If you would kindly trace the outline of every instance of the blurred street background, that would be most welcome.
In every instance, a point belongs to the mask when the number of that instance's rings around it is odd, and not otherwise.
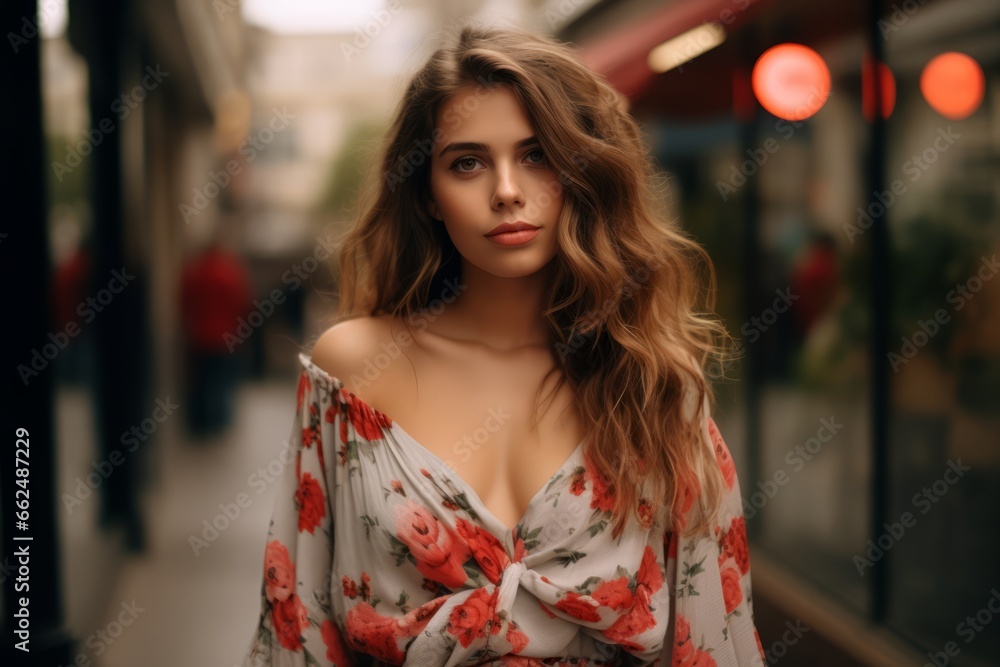
[[[275,489],[266,476],[293,424],[297,356],[332,322],[336,241],[356,217],[358,193],[407,79],[441,44],[442,27],[466,20],[543,32],[575,45],[586,62],[626,95],[668,185],[669,212],[711,253],[718,282],[718,310],[743,350],[740,362],[716,370],[717,422],[737,461],[750,537],[755,619],[771,665],[1000,665],[1000,117],[1000,3],[995,0],[851,0],[823,3],[782,0],[295,0],[12,0],[2,10],[13,63],[19,126],[9,131],[8,164],[25,181],[20,208],[0,228],[0,268],[12,293],[6,417],[31,430],[32,521],[47,524],[32,561],[32,646],[41,666],[230,667],[241,662],[257,620],[264,545]],[[14,623],[16,560],[3,553],[4,624]],[[11,545],[13,491],[4,495],[4,547]]]

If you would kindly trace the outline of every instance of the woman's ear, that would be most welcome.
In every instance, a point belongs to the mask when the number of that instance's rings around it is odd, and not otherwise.
[[[436,220],[443,221],[439,210],[435,202],[431,199],[426,200],[426,209],[429,215]]]

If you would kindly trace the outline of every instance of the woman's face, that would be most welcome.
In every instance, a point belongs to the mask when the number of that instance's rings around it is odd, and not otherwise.
[[[464,259],[487,273],[502,277],[523,277],[537,272],[551,260],[557,251],[556,226],[563,206],[563,193],[557,175],[549,166],[531,124],[515,94],[505,85],[489,86],[468,86],[460,89],[440,106],[436,120],[435,140],[430,169],[431,200],[428,204],[429,215],[443,222],[452,241]],[[499,224],[520,222],[536,227],[533,231],[489,236]]]

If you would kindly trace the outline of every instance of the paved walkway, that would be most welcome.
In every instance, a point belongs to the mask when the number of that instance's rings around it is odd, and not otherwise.
[[[98,654],[99,641],[92,645],[95,667],[179,667],[232,667],[239,664],[253,634],[259,608],[259,586],[266,533],[274,500],[275,485],[260,482],[254,471],[275,459],[283,441],[287,439],[294,415],[295,385],[293,380],[244,385],[238,400],[237,422],[226,436],[205,443],[185,442],[178,424],[161,441],[151,466],[156,480],[144,503],[148,524],[149,550],[145,555],[128,557],[116,584],[107,621],[112,622],[134,599],[137,612],[133,621]],[[239,493],[246,493],[251,501],[227,527],[220,504],[234,504]],[[213,540],[199,547],[197,556],[189,538],[202,538],[206,520],[225,527]]]

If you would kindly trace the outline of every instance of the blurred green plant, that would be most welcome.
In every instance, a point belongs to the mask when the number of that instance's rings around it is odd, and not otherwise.
[[[379,142],[389,126],[386,121],[365,120],[354,125],[348,130],[342,149],[331,163],[323,196],[317,206],[317,212],[343,218],[353,215],[369,167],[376,156]]]
[[[46,172],[46,194],[50,208],[58,205],[77,206],[79,202],[89,201],[90,197],[89,187],[91,159],[85,156],[80,159],[80,163],[73,168],[67,164],[68,146],[78,140],[67,136],[47,134],[45,138],[46,153],[45,160],[47,165]],[[68,171],[61,170],[58,177],[52,163],[61,163]]]

